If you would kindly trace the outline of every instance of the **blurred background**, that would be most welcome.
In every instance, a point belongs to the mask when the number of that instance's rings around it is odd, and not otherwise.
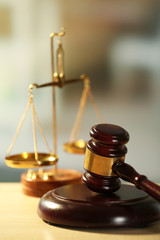
[[[127,145],[128,151],[125,161],[132,165],[140,172],[150,177],[153,181],[160,182],[160,91],[160,8],[158,0],[122,0],[118,1],[104,0],[89,0],[85,1],[63,0],[22,0],[0,0],[0,124],[0,181],[20,181],[20,174],[26,170],[12,169],[6,166],[4,159],[25,109],[28,101],[28,86],[32,83],[40,84],[51,80],[50,46],[49,36],[51,32],[59,32],[62,25],[66,30],[66,35],[63,39],[63,46],[65,53],[65,75],[67,79],[77,77],[84,73],[90,76],[92,93],[102,115],[104,122],[120,125],[130,133],[130,141]],[[83,171],[84,155],[71,155],[63,152],[63,143],[68,141],[76,117],[83,88],[83,83],[77,83],[56,90],[57,125],[59,162],[58,167],[75,169]],[[52,148],[52,88],[34,89],[34,101],[37,114],[49,143]],[[31,119],[31,114],[29,111],[21,131],[11,153],[20,153],[24,151],[34,151],[33,142],[33,135]],[[91,103],[88,100],[83,119],[80,137],[88,141],[90,128],[99,122]],[[38,149],[41,153],[46,150],[41,136],[37,133],[38,139]]]

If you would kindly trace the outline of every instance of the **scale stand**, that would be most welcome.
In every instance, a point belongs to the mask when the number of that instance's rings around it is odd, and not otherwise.
[[[50,35],[51,51],[51,55],[52,81],[50,82],[39,85],[37,84],[31,84],[29,87],[29,100],[25,111],[20,122],[14,138],[10,146],[5,159],[6,163],[9,167],[18,168],[29,168],[28,172],[23,173],[21,176],[22,187],[23,191],[26,195],[40,197],[47,192],[52,189],[65,185],[73,183],[77,183],[81,182],[82,173],[78,171],[71,169],[58,169],[57,164],[58,161],[57,148],[56,105],[55,102],[55,87],[59,87],[61,88],[67,84],[73,83],[81,81],[84,82],[84,88],[76,121],[72,131],[70,141],[64,144],[64,150],[69,153],[78,154],[85,154],[86,144],[85,140],[78,139],[79,131],[82,119],[82,114],[83,114],[87,99],[89,97],[101,122],[103,122],[99,112],[90,89],[90,81],[89,77],[84,74],[81,75],[80,78],[74,79],[70,79],[66,80],[64,76],[64,52],[62,46],[62,42],[61,40],[65,33],[63,29],[60,33],[53,33]],[[51,86],[52,88],[53,114],[53,154],[50,149],[44,134],[34,107],[33,100],[33,88],[41,88]],[[35,153],[30,153],[24,152],[20,154],[10,155],[10,153],[16,140],[30,106],[32,110],[32,119],[33,131],[34,147]],[[37,121],[37,123],[39,128],[45,143],[46,143],[48,149],[48,153],[39,153],[37,149],[36,129],[35,125]],[[56,66],[57,72],[54,71],[54,46],[53,44],[55,36],[59,38],[57,51],[56,58]],[[43,167],[52,166],[53,164],[54,168],[49,170],[43,169]],[[33,169],[38,168],[38,171]]]

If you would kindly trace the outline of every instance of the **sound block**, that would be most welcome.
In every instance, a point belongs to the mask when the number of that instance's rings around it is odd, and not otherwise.
[[[41,197],[47,192],[52,189],[66,185],[71,184],[78,183],[81,181],[82,173],[78,171],[71,169],[57,169],[57,174],[52,176],[51,174],[52,174],[51,170],[44,170],[44,173],[49,176],[51,175],[51,178],[41,178],[37,176],[35,179],[31,177],[30,178],[26,172],[21,175],[22,190],[25,195],[37,197]]]
[[[144,192],[130,185],[122,185],[120,189],[116,193],[107,195],[95,193],[88,189],[85,184],[82,183],[78,184],[73,184],[64,186],[50,191],[43,196],[40,200],[38,208],[38,213],[39,217],[49,224],[65,226],[70,227],[93,228],[117,228],[144,227],[160,219],[160,204],[155,200],[149,196]]]

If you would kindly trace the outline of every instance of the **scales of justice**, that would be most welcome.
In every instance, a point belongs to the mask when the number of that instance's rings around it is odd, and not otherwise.
[[[79,139],[80,129],[82,123],[82,119],[87,101],[88,97],[90,99],[96,112],[100,122],[103,121],[93,97],[90,87],[90,79],[87,75],[83,74],[78,78],[74,79],[65,79],[64,70],[64,51],[62,45],[62,39],[65,34],[63,27],[61,33],[54,33],[50,34],[51,65],[51,82],[45,83],[40,85],[36,84],[30,84],[28,92],[29,98],[27,106],[18,126],[16,133],[10,146],[8,150],[7,155],[5,159],[6,164],[10,167],[15,168],[28,168],[27,172],[22,174],[21,179],[23,191],[26,195],[41,197],[45,193],[53,188],[57,187],[71,183],[75,183],[80,181],[82,176],[81,172],[71,169],[59,169],[57,166],[58,159],[57,148],[57,137],[56,100],[55,87],[61,88],[68,84],[80,82],[84,82],[84,90],[83,90],[77,115],[76,120],[73,127],[69,141],[63,145],[64,150],[69,153],[74,154],[84,154],[86,146],[86,141]],[[48,86],[52,87],[53,116],[53,153],[51,150],[48,143],[39,120],[35,109],[33,100],[34,96],[33,90],[39,88],[48,87]],[[34,145],[34,153],[23,152],[23,153],[12,155],[10,155],[12,149],[15,143],[21,129],[24,121],[28,112],[29,108],[31,108],[32,118],[33,139]],[[36,127],[36,123],[38,126],[41,134],[43,138],[45,144],[48,150],[48,153],[44,153],[38,152],[37,142]],[[56,57],[54,57],[54,42],[55,38],[58,38],[58,45],[56,53]],[[53,166],[53,169],[48,170],[42,169],[49,166]],[[37,169],[39,170],[32,170]]]
[[[129,133],[123,128],[119,126],[111,124],[104,124],[90,89],[90,78],[84,74],[77,79],[72,79],[66,80],[64,75],[63,52],[61,39],[65,34],[63,30],[59,33],[50,34],[51,47],[52,81],[41,85],[33,84],[29,85],[29,100],[27,107],[18,127],[14,138],[9,148],[5,161],[9,167],[20,168],[29,168],[28,173],[23,173],[21,179],[24,193],[33,196],[41,197],[38,207],[38,213],[39,217],[49,224],[70,227],[93,228],[97,227],[108,228],[144,227],[157,221],[160,220],[160,186],[152,182],[145,176],[140,174],[131,166],[125,162],[125,156],[127,152],[126,144],[129,140]],[[58,159],[56,143],[56,118],[55,95],[55,87],[62,87],[70,83],[74,83],[78,81],[84,82],[84,88],[81,99],[79,109],[69,142],[64,144],[64,150],[70,153],[85,154],[84,166],[85,172],[83,175],[79,172],[71,169],[57,169],[57,163]],[[51,152],[36,113],[33,102],[33,88],[42,88],[40,87],[52,86],[53,102],[53,133],[54,153]],[[9,155],[12,149],[30,106],[32,110],[32,117],[34,145],[35,153],[30,153],[25,152],[21,154]],[[90,131],[90,139],[88,143],[78,138],[82,117],[86,103],[88,97],[89,97],[99,118],[100,124],[93,126]],[[48,149],[48,153],[39,153],[37,149],[36,128],[36,121]],[[57,72],[54,71],[53,41],[55,37],[59,38],[57,54]],[[42,167],[50,166],[53,165],[54,169],[45,171]],[[120,178],[133,184],[121,184]],[[39,168],[35,172],[33,168]]]

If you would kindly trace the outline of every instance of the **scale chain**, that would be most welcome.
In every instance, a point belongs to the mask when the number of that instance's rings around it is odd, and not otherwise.
[[[30,100],[29,100],[25,111],[21,119],[16,132],[14,137],[7,152],[7,157],[9,155],[12,149],[17,138],[22,126],[25,119],[25,118],[30,106]]]
[[[13,139],[7,152],[7,156],[9,155],[13,147],[21,129],[24,121],[28,112],[30,106],[31,106],[32,114],[32,120],[33,134],[34,144],[35,156],[35,160],[38,161],[38,156],[37,145],[36,128],[35,119],[36,119],[39,129],[46,145],[48,149],[49,153],[51,153],[51,151],[49,145],[45,136],[42,128],[40,123],[36,112],[34,106],[33,100],[32,85],[29,89],[29,100],[27,104],[27,106],[23,115],[19,123],[17,130]]]
[[[51,150],[48,143],[43,131],[43,130],[39,121],[37,114],[35,110],[34,105],[33,106],[34,116],[35,116],[38,126],[42,136],[47,147],[49,152],[51,153]]]
[[[89,88],[88,94],[94,108],[96,113],[97,113],[97,115],[101,124],[102,123],[104,122],[99,110],[97,105],[94,99],[90,89]]]
[[[35,118],[34,111],[33,100],[31,96],[30,102],[32,110],[32,119],[33,133],[34,144],[35,154],[35,160],[38,161],[38,157],[37,144],[36,129],[35,122]]]
[[[84,88],[81,99],[78,113],[76,119],[75,124],[71,133],[70,142],[73,142],[76,138],[77,137],[78,137],[80,130],[80,126],[82,122],[82,118],[83,114],[86,104],[88,93],[88,88]]]
[[[82,119],[86,104],[88,95],[89,97],[91,102],[101,124],[102,123],[104,122],[98,108],[96,103],[91,92],[90,87],[91,86],[87,85],[89,83],[87,83],[83,91],[82,96],[80,102],[79,110],[76,118],[75,124],[71,133],[70,142],[72,142],[79,137],[82,121]]]

